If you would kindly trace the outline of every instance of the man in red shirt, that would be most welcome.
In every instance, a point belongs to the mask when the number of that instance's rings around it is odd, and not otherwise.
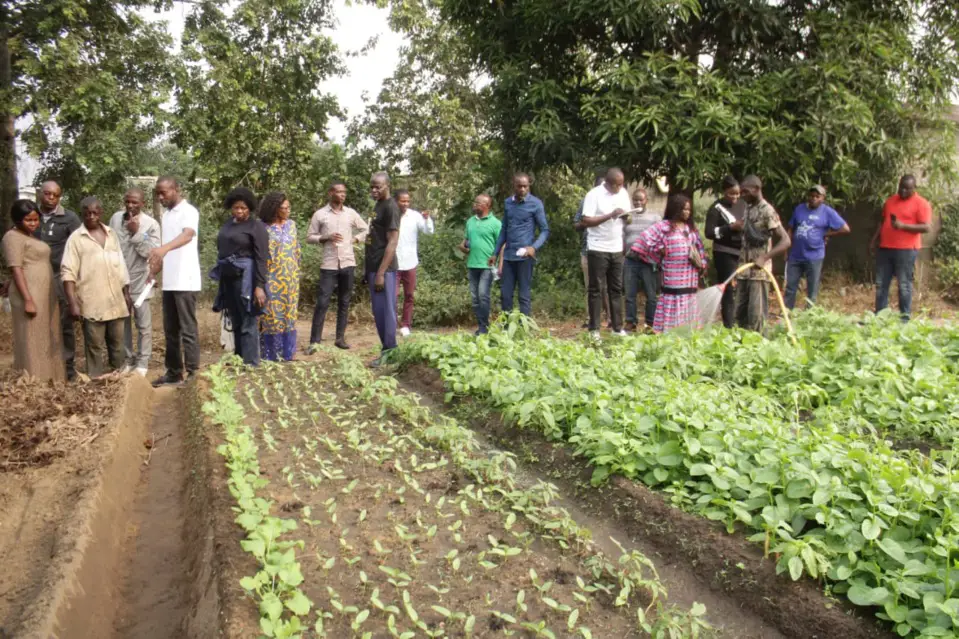
[[[898,192],[887,200],[883,208],[882,221],[872,240],[872,248],[877,250],[876,313],[888,307],[889,290],[893,276],[897,279],[899,294],[899,308],[902,321],[908,321],[911,314],[914,266],[922,243],[922,235],[930,230],[931,208],[928,201],[916,193],[916,178],[911,175],[904,175],[899,182]]]

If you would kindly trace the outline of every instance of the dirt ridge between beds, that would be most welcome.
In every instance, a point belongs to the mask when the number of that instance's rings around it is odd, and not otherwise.
[[[73,541],[56,539],[57,552],[48,560],[42,586],[13,630],[19,638],[104,637],[110,634],[119,591],[117,575],[125,558],[116,549],[122,547],[134,495],[129,477],[138,477],[141,463],[140,453],[152,402],[152,389],[142,377],[130,376],[123,383],[122,400],[100,436],[98,459],[92,469],[95,474],[76,496],[78,501],[67,520],[62,522],[57,533],[74,535]],[[43,562],[45,558],[35,557],[36,561]]]
[[[187,384],[184,410],[187,415],[184,442],[187,462],[192,474],[187,500],[187,517],[194,521],[187,531],[187,542],[193,553],[188,563],[191,609],[184,623],[183,636],[187,639],[210,639],[214,637],[229,639],[248,639],[259,627],[259,617],[255,603],[240,586],[240,578],[257,572],[258,566],[252,556],[241,548],[240,543],[247,536],[235,522],[234,499],[229,491],[224,457],[215,450],[222,440],[218,427],[201,411],[211,385],[204,378]]]

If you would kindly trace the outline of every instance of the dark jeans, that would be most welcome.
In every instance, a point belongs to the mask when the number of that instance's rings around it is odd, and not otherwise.
[[[76,378],[75,359],[76,339],[75,332],[74,321],[70,313],[68,301],[66,297],[62,281],[58,272],[54,278],[59,307],[62,345],[62,356],[64,360],[67,380],[72,380]]]
[[[191,291],[163,291],[162,302],[165,342],[165,363],[168,375],[174,377],[182,376],[185,367],[187,374],[193,374],[198,370],[200,359],[196,313],[196,293]]]
[[[658,298],[658,276],[652,265],[640,260],[627,257],[624,264],[625,311],[627,324],[638,325],[636,298],[641,285],[645,296],[644,322],[647,326],[652,327]]]
[[[589,311],[589,269],[587,256],[585,250],[581,254],[581,267],[584,278],[584,290],[586,297],[587,316]],[[609,297],[605,281],[601,279],[600,283],[603,302],[603,309],[608,323],[610,321],[609,302]]]
[[[349,308],[354,287],[355,273],[355,267],[348,267],[337,270],[321,270],[316,304],[313,316],[310,340],[311,344],[321,342],[325,319],[332,295],[335,288],[338,302],[337,311],[336,339],[344,338],[349,316]]]
[[[716,250],[714,250],[714,258],[718,279],[720,283],[724,282],[732,276],[739,264],[740,256]],[[736,325],[736,294],[731,282],[725,289],[721,301],[721,313],[724,326],[730,329]]]
[[[493,272],[488,268],[469,268],[469,287],[472,300],[472,308],[477,320],[479,333],[484,334],[488,331],[490,311],[490,294],[493,278]]]
[[[594,251],[587,251],[589,278],[589,330],[596,331],[600,329],[603,301],[601,281],[605,281],[609,297],[610,319],[612,326],[612,330],[617,332],[622,329],[623,304],[623,268],[624,256],[622,252],[614,253]]]
[[[749,279],[741,279],[736,282],[736,312],[737,324],[742,328],[763,333],[768,313],[768,284],[767,280]]]
[[[514,292],[518,284],[520,312],[527,316],[531,316],[531,289],[534,261],[533,259],[523,259],[519,260],[504,260],[501,282],[501,308],[506,314],[513,310]]]
[[[794,308],[800,282],[804,276],[807,282],[807,308],[817,301],[820,284],[823,264],[823,260],[812,260],[799,262],[787,261],[786,278],[785,305],[790,311]]]
[[[880,248],[877,255],[876,308],[877,313],[888,307],[889,292],[893,276],[898,282],[900,316],[904,320],[908,320],[911,315],[911,305],[912,301],[914,268],[918,253],[917,249],[892,249]]]
[[[231,322],[234,340],[234,351],[236,355],[242,358],[245,364],[256,367],[260,362],[258,320],[253,308],[248,309],[245,301],[242,297],[242,277],[229,277],[221,274],[224,292],[223,301]]]
[[[125,358],[124,337],[124,325],[127,318],[120,318],[108,321],[95,321],[83,318],[84,349],[88,376],[94,378],[116,371],[123,367]]]
[[[367,274],[371,299],[372,310],[377,330],[382,346],[382,351],[387,351],[396,347],[397,313],[397,272],[393,271],[384,273],[384,290],[377,292],[375,288],[376,272],[371,272]]]

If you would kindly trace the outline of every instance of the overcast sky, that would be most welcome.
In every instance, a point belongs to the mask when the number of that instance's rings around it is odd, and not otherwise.
[[[379,36],[376,47],[361,57],[343,57],[348,75],[323,83],[321,89],[336,96],[342,109],[352,118],[364,112],[363,95],[367,94],[370,100],[375,101],[384,80],[394,73],[403,39],[400,35],[391,31],[387,23],[388,9],[381,9],[356,0],[348,7],[345,0],[335,0],[333,9],[338,25],[330,34],[342,54],[360,49],[373,37]],[[187,3],[178,3],[172,9],[161,14],[152,12],[146,13],[151,19],[168,21],[174,41],[179,43],[183,28],[183,22],[191,9]],[[346,135],[346,123],[334,119],[330,124],[328,132],[331,140],[341,142]]]
[[[338,26],[329,34],[343,53],[360,49],[374,36],[378,36],[377,45],[363,56],[355,57],[344,57],[347,75],[323,83],[321,90],[335,95],[349,119],[361,114],[365,107],[363,99],[364,94],[371,101],[375,101],[384,80],[393,74],[398,60],[398,51],[404,39],[398,34],[391,31],[387,22],[388,10],[357,2],[347,7],[346,0],[335,0],[334,9]],[[176,3],[171,10],[158,14],[152,11],[145,11],[144,15],[152,20],[166,20],[175,42],[179,43],[185,19],[191,7],[185,3]],[[35,161],[24,154],[20,148],[19,181],[21,187],[30,186],[39,167]],[[332,141],[342,142],[346,134],[346,122],[333,119],[329,122],[328,135]]]
[[[378,36],[377,46],[362,57],[343,57],[348,75],[323,83],[321,89],[339,98],[340,105],[351,119],[364,111],[363,95],[367,94],[369,100],[375,101],[384,80],[393,74],[398,60],[398,51],[403,41],[400,35],[391,31],[387,22],[388,10],[355,1],[349,7],[345,0],[334,0],[334,11],[338,24],[330,35],[343,54],[360,49],[373,37]],[[185,18],[189,13],[190,5],[178,2],[173,9],[160,14],[151,11],[143,13],[151,19],[167,21],[175,42],[179,42],[182,32]],[[346,134],[346,123],[334,119],[330,124],[328,134],[333,141],[342,141]]]

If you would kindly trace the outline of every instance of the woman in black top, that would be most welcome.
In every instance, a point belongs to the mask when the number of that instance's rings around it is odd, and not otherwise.
[[[739,264],[742,241],[742,231],[732,229],[733,222],[743,220],[744,207],[740,202],[740,187],[738,182],[732,175],[727,175],[721,183],[722,195],[708,210],[705,223],[705,236],[713,242],[713,255],[719,281],[723,282],[732,276]],[[735,326],[735,295],[732,287],[727,287],[722,297],[721,308],[723,322],[727,329]],[[728,219],[731,215],[733,220]]]
[[[234,351],[248,365],[259,365],[258,315],[262,313],[267,304],[266,283],[269,248],[268,232],[264,224],[253,215],[258,203],[250,189],[239,187],[230,192],[224,202],[224,207],[233,215],[221,228],[217,237],[218,261],[214,270],[220,283],[214,310],[226,309],[231,321],[234,335]]]

